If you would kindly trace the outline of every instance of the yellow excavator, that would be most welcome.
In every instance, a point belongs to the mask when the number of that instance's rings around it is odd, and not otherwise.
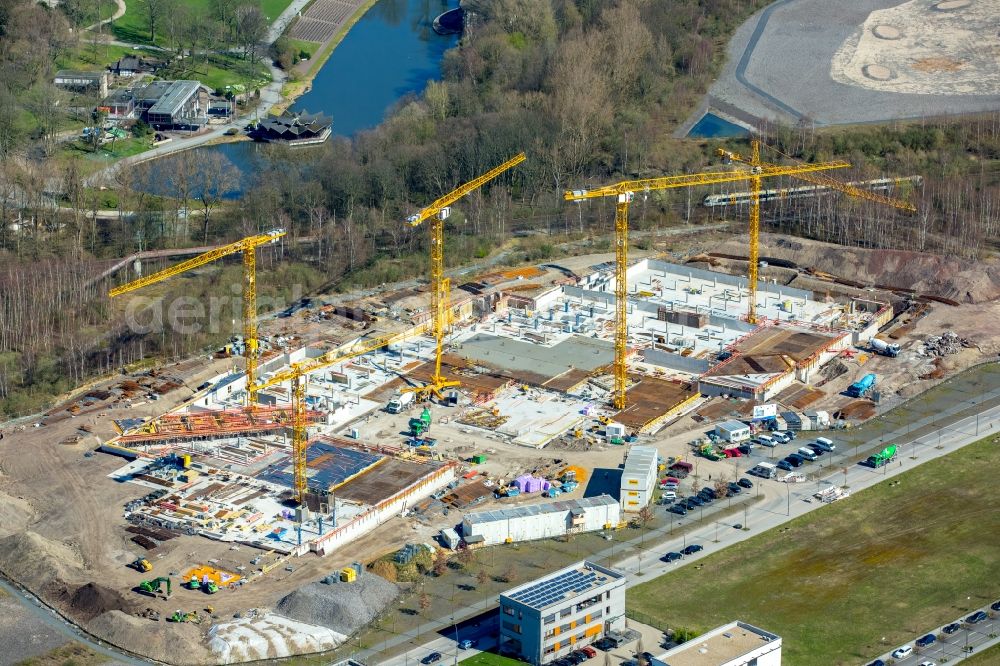
[[[152,571],[153,568],[151,563],[146,559],[142,558],[138,558],[130,565],[138,571],[144,573]]]

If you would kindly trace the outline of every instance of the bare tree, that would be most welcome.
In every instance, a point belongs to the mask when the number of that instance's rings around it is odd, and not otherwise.
[[[195,196],[202,205],[203,227],[203,242],[208,243],[208,231],[211,213],[214,209],[227,195],[231,195],[238,187],[240,183],[240,172],[230,161],[218,152],[210,150],[202,150],[192,157],[192,173],[193,181],[196,185]]]

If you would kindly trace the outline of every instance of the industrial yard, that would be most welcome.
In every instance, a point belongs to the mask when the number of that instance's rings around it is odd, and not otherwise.
[[[746,322],[747,287],[738,260],[705,255],[702,248],[737,249],[696,236],[686,261],[642,257],[628,266],[628,383],[625,409],[611,408],[615,268],[610,254],[569,257],[559,263],[499,270],[475,276],[450,291],[452,322],[443,346],[442,375],[460,381],[440,402],[400,397],[433,377],[435,345],[427,335],[429,293],[407,288],[327,306],[319,298],[290,316],[264,321],[260,336],[269,343],[258,369],[261,384],[310,359],[333,360],[309,376],[305,391],[307,496],[295,502],[292,381],[261,389],[255,410],[246,409],[246,377],[225,348],[210,363],[186,362],[94,386],[49,413],[38,427],[20,426],[0,443],[5,535],[1,567],[10,578],[37,590],[99,637],[122,646],[142,633],[148,656],[163,658],[181,640],[191,663],[213,663],[332,649],[359,629],[345,624],[352,584],[317,583],[355,561],[363,566],[408,544],[503,549],[505,543],[623,527],[654,494],[636,494],[676,461],[698,462],[692,445],[724,420],[751,419],[754,405],[769,404],[803,430],[858,423],[921,387],[996,353],[1000,339],[994,293],[975,305],[947,304],[948,277],[927,286],[928,297],[886,287],[864,289],[821,269],[767,267],[757,292],[759,321]],[[284,615],[304,603],[283,599],[294,589],[313,584],[312,600],[341,610]],[[852,399],[842,391],[868,371],[879,375],[879,395]],[[172,593],[137,591],[140,580],[160,576],[172,581]],[[869,340],[876,335],[902,346],[897,357],[876,355]],[[824,257],[823,245],[802,243],[786,260]],[[765,236],[763,255],[782,255],[782,245]],[[284,648],[259,641],[270,631],[286,636]],[[355,354],[366,339],[393,342]],[[145,575],[129,567],[144,558],[153,571]],[[180,606],[189,621],[165,623]],[[872,275],[871,283],[886,284],[889,277]],[[46,497],[70,498],[55,506]]]

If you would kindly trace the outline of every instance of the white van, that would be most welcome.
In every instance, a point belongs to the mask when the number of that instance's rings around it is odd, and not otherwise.
[[[814,444],[820,449],[827,452],[833,452],[836,448],[831,439],[820,437],[815,440]]]
[[[775,444],[775,440],[770,436],[765,434],[761,434],[756,437],[757,442],[763,446],[770,447],[774,448]]]

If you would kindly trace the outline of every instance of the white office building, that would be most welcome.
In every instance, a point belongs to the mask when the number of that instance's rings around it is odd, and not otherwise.
[[[621,519],[620,504],[612,497],[607,494],[588,498],[561,500],[540,504],[472,513],[464,516],[462,526],[462,536],[468,543],[469,537],[477,537],[474,542],[483,545],[490,545],[548,538],[609,528],[617,526]]]
[[[656,488],[658,459],[658,452],[656,448],[645,446],[633,446],[628,453],[622,475],[620,500],[623,512],[638,512],[652,501],[654,488]]]
[[[781,666],[781,637],[741,621],[735,621],[710,631],[676,647],[657,657],[654,661],[654,666],[659,662],[667,666]]]
[[[530,664],[546,664],[597,640],[609,631],[622,631],[625,626],[625,591],[626,579],[623,573],[585,560],[556,571],[549,575],[512,589],[500,595],[500,653],[514,653]]]
[[[738,443],[750,439],[751,435],[751,430],[749,426],[741,421],[730,420],[716,425],[715,434],[724,441],[732,443]]]

